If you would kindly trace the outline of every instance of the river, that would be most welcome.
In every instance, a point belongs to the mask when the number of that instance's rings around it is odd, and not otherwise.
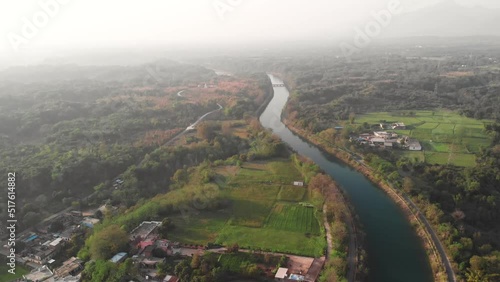
[[[284,87],[274,87],[274,96],[260,117],[260,121],[263,126],[270,129],[285,142],[301,155],[308,157],[335,180],[346,192],[365,231],[368,256],[369,277],[367,281],[374,282],[422,282],[433,281],[432,273],[426,253],[414,230],[399,207],[380,189],[373,184],[363,175],[337,159],[321,151],[316,147],[293,133],[281,122],[280,116],[289,96],[289,91]],[[281,84],[284,82],[273,75],[269,75],[273,84]]]

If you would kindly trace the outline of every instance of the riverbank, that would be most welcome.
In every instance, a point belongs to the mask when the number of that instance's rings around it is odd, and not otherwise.
[[[290,121],[285,118],[282,120],[286,127],[291,131],[302,138],[315,145],[325,152],[334,156],[354,169],[362,174],[374,184],[385,192],[403,211],[408,221],[412,224],[426,251],[432,270],[435,281],[456,281],[450,267],[445,267],[444,261],[448,260],[445,253],[438,251],[436,246],[441,244],[439,241],[435,242],[437,237],[431,235],[434,231],[429,228],[428,224],[424,224],[422,218],[423,216],[415,205],[404,195],[400,195],[397,190],[388,183],[383,180],[378,179],[377,175],[366,165],[360,160],[355,160],[351,153],[345,151],[339,148],[328,146],[318,138],[303,130],[294,126]]]

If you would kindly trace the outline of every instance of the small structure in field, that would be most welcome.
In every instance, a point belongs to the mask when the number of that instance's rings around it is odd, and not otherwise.
[[[422,149],[422,147],[418,140],[412,139],[408,142],[408,149],[412,151],[421,151]]]
[[[285,281],[286,277],[287,279],[288,272],[288,268],[286,268],[280,267],[276,273],[275,276],[275,280],[278,281]]]
[[[405,124],[401,122],[397,122],[399,123],[393,123],[391,127],[396,130],[397,129],[401,130],[405,130],[406,128]]]
[[[161,222],[155,221],[143,221],[141,224],[130,232],[130,240],[134,241],[135,240],[139,240],[136,242],[138,242],[145,239],[149,236],[156,231],[157,227],[161,226]]]
[[[302,181],[294,181],[293,184],[295,186],[304,186],[304,182]]]

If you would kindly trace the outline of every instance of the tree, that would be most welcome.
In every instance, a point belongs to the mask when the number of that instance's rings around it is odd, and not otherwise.
[[[90,254],[93,259],[108,259],[118,252],[127,250],[129,238],[128,239],[128,234],[117,225],[111,225],[106,227],[93,235],[89,238],[90,242]]]
[[[23,219],[23,224],[26,226],[32,226],[38,224],[40,221],[41,217],[39,213],[31,212],[31,211],[27,213],[26,214]]]
[[[202,122],[198,124],[197,129],[197,134],[199,138],[207,140],[212,140],[215,136],[214,128],[213,127],[211,123],[207,122]]]
[[[410,193],[414,190],[415,186],[413,180],[409,177],[405,176],[403,182],[403,189],[406,193]]]
[[[50,232],[54,233],[62,231],[64,229],[64,225],[63,225],[62,221],[55,221],[50,225],[49,230]]]
[[[187,182],[188,178],[188,171],[187,173],[186,169],[178,169],[174,174],[171,179],[176,183],[178,184],[182,184],[186,182]]]
[[[172,221],[168,218],[164,218],[162,221],[162,223],[158,228],[158,232],[161,237],[165,239],[168,238],[168,232],[173,231],[171,230],[175,229],[175,226]]]
[[[227,251],[230,253],[237,253],[239,250],[239,245],[236,243],[232,244],[232,245],[227,247]]]
[[[200,267],[201,261],[201,256],[197,253],[195,253],[192,258],[191,260],[190,267],[194,269],[196,269]]]
[[[355,113],[350,113],[349,116],[349,120],[350,124],[354,124],[355,120]]]
[[[228,121],[224,121],[223,123],[222,121],[222,125],[221,128],[222,134],[227,136],[231,135],[232,122]]]

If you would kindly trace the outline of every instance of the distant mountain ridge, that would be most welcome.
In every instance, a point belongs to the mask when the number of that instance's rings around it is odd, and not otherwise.
[[[482,7],[477,7],[469,8],[461,6],[452,0],[447,0],[436,5],[412,12],[397,15],[390,24],[384,31],[382,37],[403,37],[426,36],[462,37],[465,36],[500,36],[500,9],[489,9]]]

